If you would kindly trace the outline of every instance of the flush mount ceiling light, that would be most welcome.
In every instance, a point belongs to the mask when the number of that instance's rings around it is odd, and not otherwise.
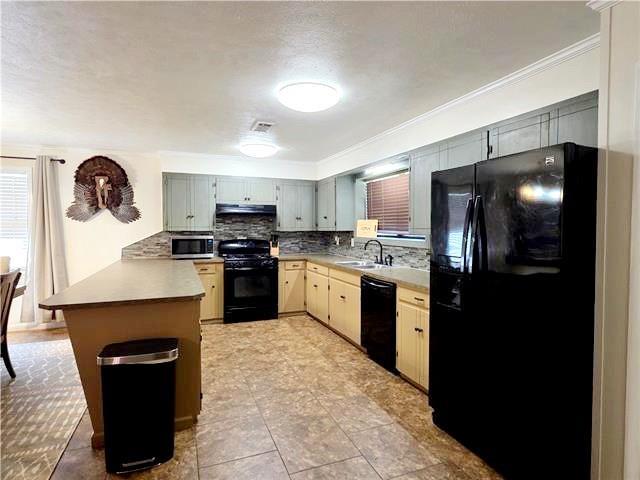
[[[239,149],[243,154],[251,157],[260,158],[268,157],[273,155],[277,152],[278,148],[274,145],[265,143],[247,143],[239,146]]]
[[[301,83],[296,83],[285,86],[278,91],[278,98],[281,103],[291,109],[302,112],[316,112],[328,109],[336,104],[339,100],[340,96],[338,91],[334,88],[328,85],[318,83],[306,82]]]

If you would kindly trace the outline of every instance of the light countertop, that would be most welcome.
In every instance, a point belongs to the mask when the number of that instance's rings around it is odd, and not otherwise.
[[[192,261],[179,261],[168,259],[137,259],[135,260],[120,260],[100,271],[41,302],[39,307],[50,310],[62,310],[145,303],[151,303],[195,300],[204,296],[204,290]]]
[[[287,255],[285,254],[279,256],[280,261],[286,261],[305,260],[309,261],[332,268],[339,269],[354,274],[364,275],[381,280],[395,283],[395,285],[429,293],[429,272],[426,270],[400,266],[388,267],[372,270],[368,270],[359,269],[346,265],[342,265],[337,263],[352,260],[356,260],[360,261],[363,259],[324,254],[304,253]]]

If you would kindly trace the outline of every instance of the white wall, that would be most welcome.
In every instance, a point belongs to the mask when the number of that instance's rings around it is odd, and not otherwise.
[[[592,479],[597,480],[623,479],[634,480],[640,478],[640,299],[640,217],[638,213],[640,198],[640,161],[637,150],[640,128],[640,2],[594,2],[594,8],[602,7],[601,18],[602,51],[599,120],[599,134],[600,160],[599,165],[596,300],[595,365]]]
[[[598,89],[599,81],[599,37],[596,35],[489,85],[423,115],[319,162],[317,175],[319,179],[357,168],[372,162],[383,159],[463,133]]]

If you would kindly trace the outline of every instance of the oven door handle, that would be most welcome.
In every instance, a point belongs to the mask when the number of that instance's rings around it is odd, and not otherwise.
[[[277,270],[277,267],[229,267],[225,270],[233,272],[242,271],[248,271],[273,270]]]

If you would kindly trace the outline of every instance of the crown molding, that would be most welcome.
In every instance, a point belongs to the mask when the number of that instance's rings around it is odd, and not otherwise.
[[[316,165],[321,165],[341,157],[388,136],[392,135],[401,130],[479,96],[516,83],[584,54],[600,46],[600,33],[596,33],[582,40],[510,74],[459,97],[398,125],[351,146],[343,150],[318,161]]]
[[[590,0],[586,2],[586,6],[596,11],[601,12],[604,10],[608,9],[621,2],[621,0]]]

